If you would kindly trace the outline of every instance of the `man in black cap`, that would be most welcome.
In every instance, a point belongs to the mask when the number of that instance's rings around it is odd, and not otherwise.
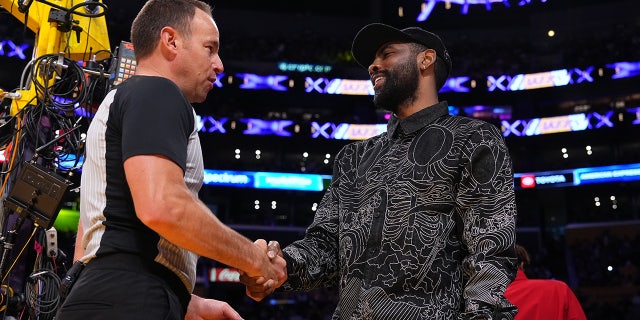
[[[439,36],[419,28],[398,29],[378,23],[365,26],[354,38],[352,52],[357,62],[368,69],[375,93],[374,105],[393,112],[386,133],[346,145],[335,158],[333,179],[304,238],[280,250],[274,240],[270,244],[272,257],[282,255],[287,263],[288,279],[281,285],[284,290],[308,291],[323,286],[338,285],[340,298],[332,319],[513,319],[517,309],[503,296],[506,287],[515,277],[517,260],[514,249],[516,207],[514,197],[512,164],[507,148],[498,128],[480,120],[448,115],[448,103],[438,101],[438,91],[446,81],[452,65],[448,52]],[[250,296],[258,301],[268,293],[255,280],[242,275]]]

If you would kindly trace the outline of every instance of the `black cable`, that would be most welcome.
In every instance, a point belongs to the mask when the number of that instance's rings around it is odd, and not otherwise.
[[[30,313],[34,319],[46,320],[47,319],[53,319],[60,302],[58,291],[59,291],[61,281],[58,275],[51,269],[47,269],[35,270],[28,278],[25,287],[26,302]]]
[[[35,59],[30,74],[30,80],[36,92],[34,103],[29,104],[21,109],[22,115],[22,124],[20,129],[24,138],[20,146],[21,150],[34,150],[56,139],[60,136],[76,128],[86,114],[82,112],[75,113],[78,108],[84,108],[90,110],[94,100],[101,100],[106,93],[107,84],[104,78],[104,66],[97,64],[92,68],[100,72],[99,76],[91,75],[87,76],[84,70],[77,62],[59,55],[47,54]],[[78,170],[81,164],[79,160],[83,153],[82,132],[78,131],[66,136],[38,153],[38,161],[50,169],[66,172]]]
[[[108,8],[104,3],[100,2],[93,2],[89,3],[83,2],[75,5],[68,9],[47,1],[45,0],[35,0],[48,5],[56,9],[67,12],[67,16],[74,14],[85,17],[94,18],[99,17],[105,15]],[[95,14],[91,13],[86,13],[75,11],[79,8],[88,5],[95,5],[103,8],[103,10]]]
[[[61,283],[61,279],[55,271],[49,258],[44,252],[42,247],[37,255],[33,273],[27,279],[25,289],[26,300],[30,316],[35,319],[44,320],[48,320],[53,319],[60,303],[59,291]],[[46,233],[41,227],[38,243],[42,244],[46,244]]]
[[[32,78],[32,82],[35,86],[38,97],[42,97],[44,104],[54,106],[58,108],[62,111],[72,111],[84,100],[86,93],[86,80],[84,70],[73,60],[53,54],[46,54],[36,59]],[[43,77],[45,82],[54,82],[50,85],[42,84],[37,75],[44,75]]]
[[[113,52],[109,51],[111,50],[102,49],[97,51],[93,54],[97,56],[99,54],[103,52],[108,53],[109,55],[109,57],[105,59],[99,59],[102,60],[106,60],[112,58],[114,56]]]
[[[0,138],[0,147],[15,141],[11,146],[14,151],[7,155],[10,159],[6,161],[0,174],[8,179],[4,190],[10,190],[18,177],[16,173],[22,168],[21,164],[38,150],[37,161],[46,168],[55,171],[71,172],[81,167],[80,157],[84,154],[83,125],[91,120],[76,114],[76,110],[81,107],[90,110],[95,101],[100,100],[108,89],[108,82],[104,76],[105,65],[99,63],[91,66],[92,70],[99,72],[99,76],[86,74],[84,69],[75,61],[56,54],[45,54],[33,60],[25,70],[32,71],[24,78],[29,80],[35,91],[35,96],[13,115],[4,117],[5,122],[0,125],[3,134]],[[43,320],[52,319],[60,302],[59,296],[60,278],[45,255],[38,253],[33,273],[26,279],[24,291],[26,295],[26,308],[31,318]],[[98,17],[104,15],[107,7],[101,3],[85,3],[74,5],[69,9],[57,8],[65,11],[70,22],[73,14],[88,17]],[[85,14],[77,10],[86,5],[103,8],[101,13],[99,8],[92,14]],[[111,60],[113,54],[107,50],[100,50],[94,54],[108,52],[109,56],[106,60]],[[59,7],[54,4],[41,1],[54,7]],[[9,163],[15,164],[9,167]]]

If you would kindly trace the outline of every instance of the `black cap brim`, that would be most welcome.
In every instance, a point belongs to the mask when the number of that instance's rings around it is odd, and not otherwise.
[[[352,44],[352,54],[358,64],[366,68],[373,62],[376,53],[379,47],[392,41],[401,42],[415,42],[417,41],[400,30],[384,24],[378,23],[372,23],[362,28],[356,35]]]
[[[448,52],[444,44],[438,35],[418,27],[410,27],[401,30],[385,24],[379,23],[372,23],[362,28],[356,35],[352,44],[352,54],[358,64],[362,66],[366,69],[374,60],[377,51],[382,45],[392,42],[396,42],[419,43],[435,51],[438,58],[443,67],[442,73],[439,78],[441,82],[447,78],[451,70],[452,62]]]

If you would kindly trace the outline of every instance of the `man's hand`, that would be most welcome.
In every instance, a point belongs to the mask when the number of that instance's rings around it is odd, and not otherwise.
[[[205,299],[196,295],[192,295],[185,317],[185,320],[244,320],[228,303],[222,301],[211,299]]]
[[[270,294],[287,280],[286,262],[284,259],[279,243],[276,241],[271,241],[267,244],[265,240],[261,239],[254,241],[266,254],[272,265],[277,268],[277,278],[267,279],[263,276],[255,277],[250,276],[244,272],[240,271],[240,281],[246,285],[246,294],[251,298],[257,301],[261,301],[265,297]]]
[[[267,256],[271,259],[275,259],[273,258],[279,257],[283,258],[283,254],[280,245],[278,241],[270,241],[267,246]]]

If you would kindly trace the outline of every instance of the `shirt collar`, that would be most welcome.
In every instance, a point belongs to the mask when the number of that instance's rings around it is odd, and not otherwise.
[[[441,101],[441,102],[421,110],[403,119],[399,119],[395,114],[392,114],[387,126],[387,133],[389,139],[399,134],[410,134],[417,131],[431,123],[441,116],[448,115],[448,105],[447,101]]]

